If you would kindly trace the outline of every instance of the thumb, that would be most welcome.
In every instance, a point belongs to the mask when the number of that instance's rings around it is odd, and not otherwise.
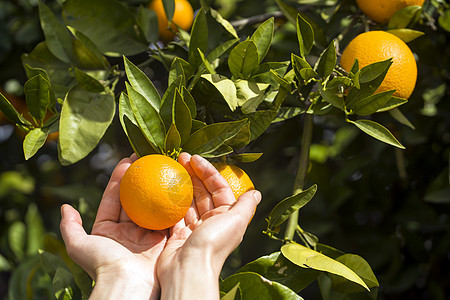
[[[231,210],[235,210],[237,211],[242,215],[246,222],[250,223],[251,220],[255,213],[256,208],[257,206],[260,202],[262,198],[262,197],[261,193],[257,190],[252,190],[243,194],[238,198],[236,203],[232,208]]]

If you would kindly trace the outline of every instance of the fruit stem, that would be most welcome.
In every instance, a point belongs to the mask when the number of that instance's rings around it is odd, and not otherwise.
[[[309,156],[312,137],[313,129],[313,114],[305,114],[304,120],[303,129],[301,140],[299,163],[297,173],[294,184],[293,193],[294,195],[302,191],[304,187],[307,173],[309,165]],[[298,226],[298,209],[289,217],[285,233],[285,240],[292,240],[294,236],[296,230]]]

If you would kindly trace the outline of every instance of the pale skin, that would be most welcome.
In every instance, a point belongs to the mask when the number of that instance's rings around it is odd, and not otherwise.
[[[104,193],[91,234],[87,234],[83,228],[80,214],[69,205],[62,205],[61,232],[69,254],[96,282],[90,299],[158,299],[219,299],[219,275],[226,258],[241,242],[246,229],[261,198],[261,194],[256,190],[245,193],[236,201],[230,188],[225,180],[209,162],[199,156],[182,153],[178,160],[190,174],[194,187],[194,200],[185,218],[168,230],[154,231],[144,229],[134,224],[128,217],[120,205],[119,192],[120,179],[136,157],[126,158],[119,162]]]

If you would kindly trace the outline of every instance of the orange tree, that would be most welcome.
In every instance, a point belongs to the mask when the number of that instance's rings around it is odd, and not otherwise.
[[[256,247],[267,251],[240,261],[248,252],[258,252],[245,238],[239,252],[232,255],[222,274],[221,286],[222,297],[300,299],[316,286],[312,298],[320,294],[325,299],[377,298],[379,282],[368,262],[362,256],[341,251],[355,251],[352,246],[371,241],[370,237],[380,233],[355,234],[351,225],[343,233],[331,230],[343,221],[337,217],[343,211],[352,211],[345,216],[355,216],[355,222],[367,222],[366,213],[358,201],[367,201],[367,194],[386,196],[378,190],[372,190],[370,185],[352,186],[361,176],[361,166],[370,168],[374,183],[381,183],[375,168],[382,168],[384,153],[395,153],[397,170],[403,183],[408,180],[402,137],[408,145],[417,146],[404,128],[415,128],[400,108],[410,105],[408,100],[393,96],[394,90],[377,92],[393,62],[392,57],[360,67],[357,59],[347,72],[339,65],[340,54],[350,41],[363,31],[386,30],[411,44],[424,38],[421,30],[430,32],[431,39],[437,23],[442,30],[450,30],[448,5],[434,0],[423,9],[412,5],[395,12],[387,25],[375,23],[364,16],[353,1],[274,1],[266,6],[248,1],[253,6],[250,10],[235,1],[191,2],[197,9],[191,30],[179,29],[177,37],[168,44],[159,43],[158,18],[145,1],[90,0],[67,0],[62,4],[38,2],[38,13],[44,40],[20,57],[27,78],[22,84],[31,121],[16,110],[7,97],[0,96],[0,109],[16,126],[26,132],[22,148],[24,157],[31,165],[35,160],[43,169],[47,156],[56,155],[64,170],[80,170],[84,161],[94,155],[101,160],[102,141],[108,140],[120,149],[133,150],[140,158],[150,154],[161,154],[176,158],[181,151],[198,154],[217,162],[247,163],[250,174],[255,174],[255,186],[264,192],[264,201],[248,231],[266,234],[265,247]],[[66,254],[62,242],[52,234],[46,234],[41,216],[35,205],[26,206],[24,221],[7,222],[11,266],[18,265],[13,271],[8,286],[11,299],[22,299],[25,295],[54,295],[57,298],[88,298],[93,282]],[[419,75],[418,87],[428,99],[422,110],[423,115],[437,114],[439,100],[447,90],[444,82],[435,87]],[[445,205],[448,202],[448,188],[439,171],[429,180],[428,202]],[[65,190],[49,187],[46,190],[60,197],[69,192],[80,196],[77,202],[81,211],[92,216],[96,206],[85,199],[95,198],[95,192],[82,193],[83,188]],[[25,195],[40,184],[16,172],[9,180],[30,182],[23,186],[16,184]],[[371,256],[377,267],[387,263],[390,243],[375,240],[374,252],[388,251],[380,261]],[[48,150],[44,147],[50,133],[60,132],[55,148]],[[165,13],[170,20],[175,8],[174,0],[163,0]],[[439,279],[426,286],[435,293],[446,293],[438,288]],[[384,294],[395,295],[395,288],[387,279]],[[401,259],[392,267],[392,274],[401,274]],[[322,232],[334,246],[320,242],[318,236]],[[251,173],[252,165],[259,165],[260,174]],[[237,4],[250,15],[238,15]],[[327,141],[319,143],[316,136],[319,131]],[[398,235],[410,234],[408,224]],[[299,211],[313,210],[299,219]],[[293,169],[295,174],[286,177],[286,171]],[[73,182],[82,179],[65,175]],[[377,220],[377,210],[369,217]],[[335,239],[326,233],[338,233]],[[307,224],[308,218],[318,217]]]

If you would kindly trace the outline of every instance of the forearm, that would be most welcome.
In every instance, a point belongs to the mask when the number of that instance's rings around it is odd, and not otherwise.
[[[161,282],[161,299],[177,300],[178,299],[207,299],[209,300],[220,299],[219,288],[219,274],[209,265],[203,260],[186,260],[179,263],[179,267],[170,274],[169,278]]]

